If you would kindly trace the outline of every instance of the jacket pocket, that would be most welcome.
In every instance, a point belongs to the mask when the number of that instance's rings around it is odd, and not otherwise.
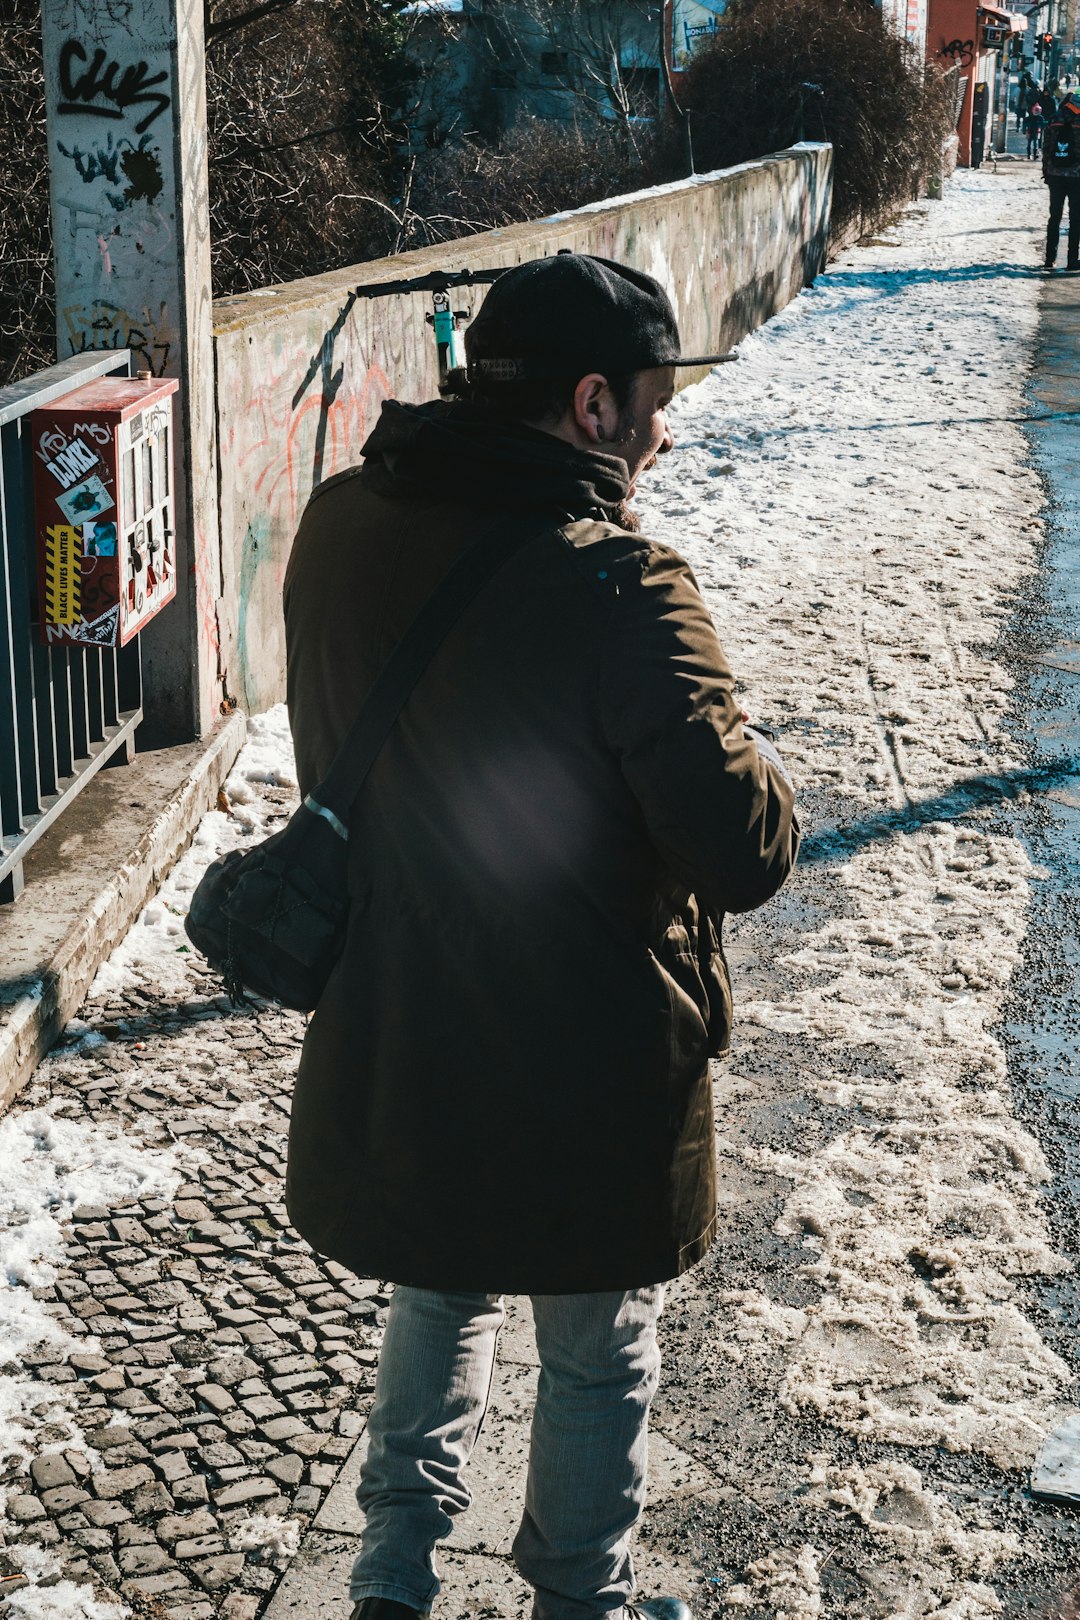
[[[721,941],[722,919],[702,911],[697,913],[695,929],[691,910],[691,928],[679,915],[672,919],[653,952],[667,980],[673,1020],[688,1019],[693,1013],[706,1057],[718,1057],[730,1048],[733,1007],[729,972]]]
[[[708,1007],[706,1019],[709,1039],[709,1056],[719,1057],[730,1049],[733,1018],[733,999],[729,970],[722,942],[722,917],[703,912],[700,916],[698,942],[699,950],[698,959],[699,973],[705,989]]]
[[[693,968],[692,958],[676,961],[668,952],[662,960],[659,951],[648,952],[653,970],[660,980],[667,998],[669,1023],[668,1042],[668,1061],[669,1079],[680,1083],[701,1070],[708,1056],[708,1036],[700,989],[695,995],[688,986]]]

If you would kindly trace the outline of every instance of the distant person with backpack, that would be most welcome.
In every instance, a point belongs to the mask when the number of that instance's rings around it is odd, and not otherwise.
[[[1043,178],[1049,189],[1050,205],[1046,242],[1045,269],[1053,269],[1057,254],[1062,217],[1066,199],[1069,207],[1067,271],[1080,270],[1080,97],[1069,91],[1047,121],[1043,142]]]
[[[1018,87],[1015,106],[1016,118],[1016,129],[1017,133],[1024,131],[1028,112],[1032,103],[1037,99],[1034,84],[1029,75],[1025,72]]]
[[[1044,122],[1042,108],[1040,103],[1037,99],[1028,110],[1024,124],[1024,131],[1027,137],[1027,158],[1032,161],[1038,155],[1041,144]]]

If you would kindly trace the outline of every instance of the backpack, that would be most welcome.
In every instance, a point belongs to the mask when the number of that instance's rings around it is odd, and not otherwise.
[[[1050,168],[1069,168],[1080,165],[1080,124],[1071,116],[1060,111],[1049,121],[1044,140],[1044,147]]]

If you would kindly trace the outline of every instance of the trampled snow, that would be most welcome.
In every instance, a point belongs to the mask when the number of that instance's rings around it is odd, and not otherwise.
[[[1068,1372],[1024,1315],[1016,1280],[1060,1269],[1041,1206],[1047,1170],[1037,1143],[1014,1117],[997,1023],[1024,944],[1034,869],[1020,843],[993,828],[969,790],[988,780],[1020,793],[1019,752],[1007,732],[1011,682],[994,641],[1036,567],[1043,500],[1020,427],[1039,296],[1033,241],[1044,203],[1041,189],[1019,165],[1009,174],[957,174],[941,203],[919,204],[876,245],[854,250],[741,348],[741,358],[680,395],[671,411],[678,447],[641,485],[643,529],[686,554],[709,601],[752,716],[775,725],[797,784],[824,805],[792,892],[821,903],[814,923],[787,923],[773,989],[737,1009],[743,1045],[787,1032],[800,1055],[793,1083],[837,1118],[814,1148],[721,1141],[724,1155],[779,1177],[788,1189],[778,1231],[802,1244],[804,1301],[795,1309],[760,1285],[732,1289],[715,1301],[724,1353],[759,1378],[777,1417],[814,1415],[821,1442],[800,1464],[807,1499],[842,1525],[853,1516],[882,1546],[882,1614],[931,1620],[978,1620],[1001,1613],[994,1573],[1016,1548],[975,1501],[947,1501],[903,1454],[908,1446],[980,1453],[1002,1468],[1021,1468],[1073,1398]],[[71,1129],[61,1117],[15,1111],[0,1123],[0,1166],[14,1166],[3,1196],[7,1293],[0,1334],[14,1348],[56,1330],[20,1280],[47,1275],[67,1211],[156,1178],[166,1188],[181,1157]],[[282,708],[251,720],[249,744],[190,849],[95,982],[90,1001],[131,983],[176,1000],[193,993],[182,915],[202,868],[219,853],[261,837],[268,819],[261,783],[296,788],[287,725]],[[720,1598],[728,1610],[812,1620],[824,1614],[825,1545],[774,1547]],[[20,1620],[113,1620],[73,1587],[68,1610],[44,1608],[62,1588],[31,1588],[8,1601]],[[896,1447],[896,1462],[843,1467],[826,1450],[833,1431]],[[252,1519],[237,1532],[247,1550],[289,1557],[296,1526]],[[4,1411],[26,1413],[21,1395],[0,1388]],[[64,1395],[32,1385],[43,1405]]]
[[[299,1547],[300,1527],[295,1519],[285,1519],[277,1515],[255,1514],[230,1534],[229,1545],[233,1550],[248,1553],[257,1553],[267,1560],[286,1560],[294,1557]]]
[[[641,490],[643,527],[692,561],[753,715],[775,726],[798,786],[820,790],[828,809],[794,889],[824,904],[830,920],[788,937],[769,999],[738,1005],[742,1041],[772,1030],[799,1037],[797,1085],[850,1120],[811,1153],[722,1142],[720,1151],[785,1178],[790,1188],[778,1232],[801,1239],[816,1297],[797,1311],[752,1288],[721,1299],[727,1353],[752,1372],[769,1348],[785,1369],[771,1391],[780,1406],[878,1442],[982,1452],[1004,1468],[1022,1468],[1073,1398],[1069,1368],[1047,1347],[1017,1301],[1015,1278],[1065,1268],[1051,1247],[1041,1196],[1048,1172],[1038,1145],[1013,1116],[998,1022],[1025,936],[1031,886],[1041,878],[1017,840],[994,833],[969,790],[985,780],[1022,792],[1019,755],[1005,725],[1012,680],[994,655],[995,638],[1036,566],[1042,497],[1020,424],[1039,297],[1035,235],[1045,215],[1043,190],[1019,165],[1008,174],[957,173],[942,205],[920,204],[880,244],[850,251],[816,286],[741,345],[741,358],[677,397],[672,413],[678,449]],[[941,1504],[930,1517],[947,1528],[911,1540],[896,1590],[916,1593],[898,1613],[987,1616],[1001,1607],[986,1581],[1012,1544]],[[835,1505],[863,1500],[868,1478],[836,1477],[808,1458],[808,1475]],[[803,1578],[783,1559],[765,1562],[749,1586],[771,1614],[777,1586]],[[789,1612],[816,1614],[812,1549],[806,1549],[802,1595]],[[909,1499],[923,1490],[912,1469],[901,1485]]]
[[[183,924],[190,896],[207,866],[222,854],[266,837],[267,802],[259,794],[259,786],[270,785],[297,790],[291,738],[284,704],[265,713],[248,718],[248,739],[226,782],[217,808],[204,816],[188,850],[173,869],[164,885],[96,976],[90,992],[91,1002],[132,979],[163,995],[181,993],[190,984],[184,968],[188,949]]]
[[[29,1585],[4,1599],[4,1620],[125,1620],[132,1612],[126,1604],[119,1604],[97,1598],[90,1587],[65,1580],[49,1585]]]
[[[24,1356],[44,1346],[54,1347],[57,1363],[76,1345],[34,1296],[33,1289],[52,1281],[64,1246],[63,1224],[77,1207],[138,1195],[170,1195],[180,1179],[173,1158],[166,1152],[145,1150],[106,1127],[94,1128],[62,1118],[48,1108],[12,1112],[0,1119],[0,1282],[4,1298],[0,1313],[0,1432],[7,1467],[41,1449],[41,1433],[47,1424],[53,1447],[77,1448],[94,1461],[79,1425],[77,1386],[53,1385],[22,1368]],[[77,1348],[94,1349],[93,1339],[81,1339]],[[6,1494],[0,1487],[0,1509]]]

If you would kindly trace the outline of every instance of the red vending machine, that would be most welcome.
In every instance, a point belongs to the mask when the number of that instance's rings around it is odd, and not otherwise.
[[[39,627],[42,640],[51,646],[123,646],[176,594],[173,518],[172,397],[179,385],[174,378],[101,378],[30,414],[29,423],[35,466],[35,502],[38,548]]]

